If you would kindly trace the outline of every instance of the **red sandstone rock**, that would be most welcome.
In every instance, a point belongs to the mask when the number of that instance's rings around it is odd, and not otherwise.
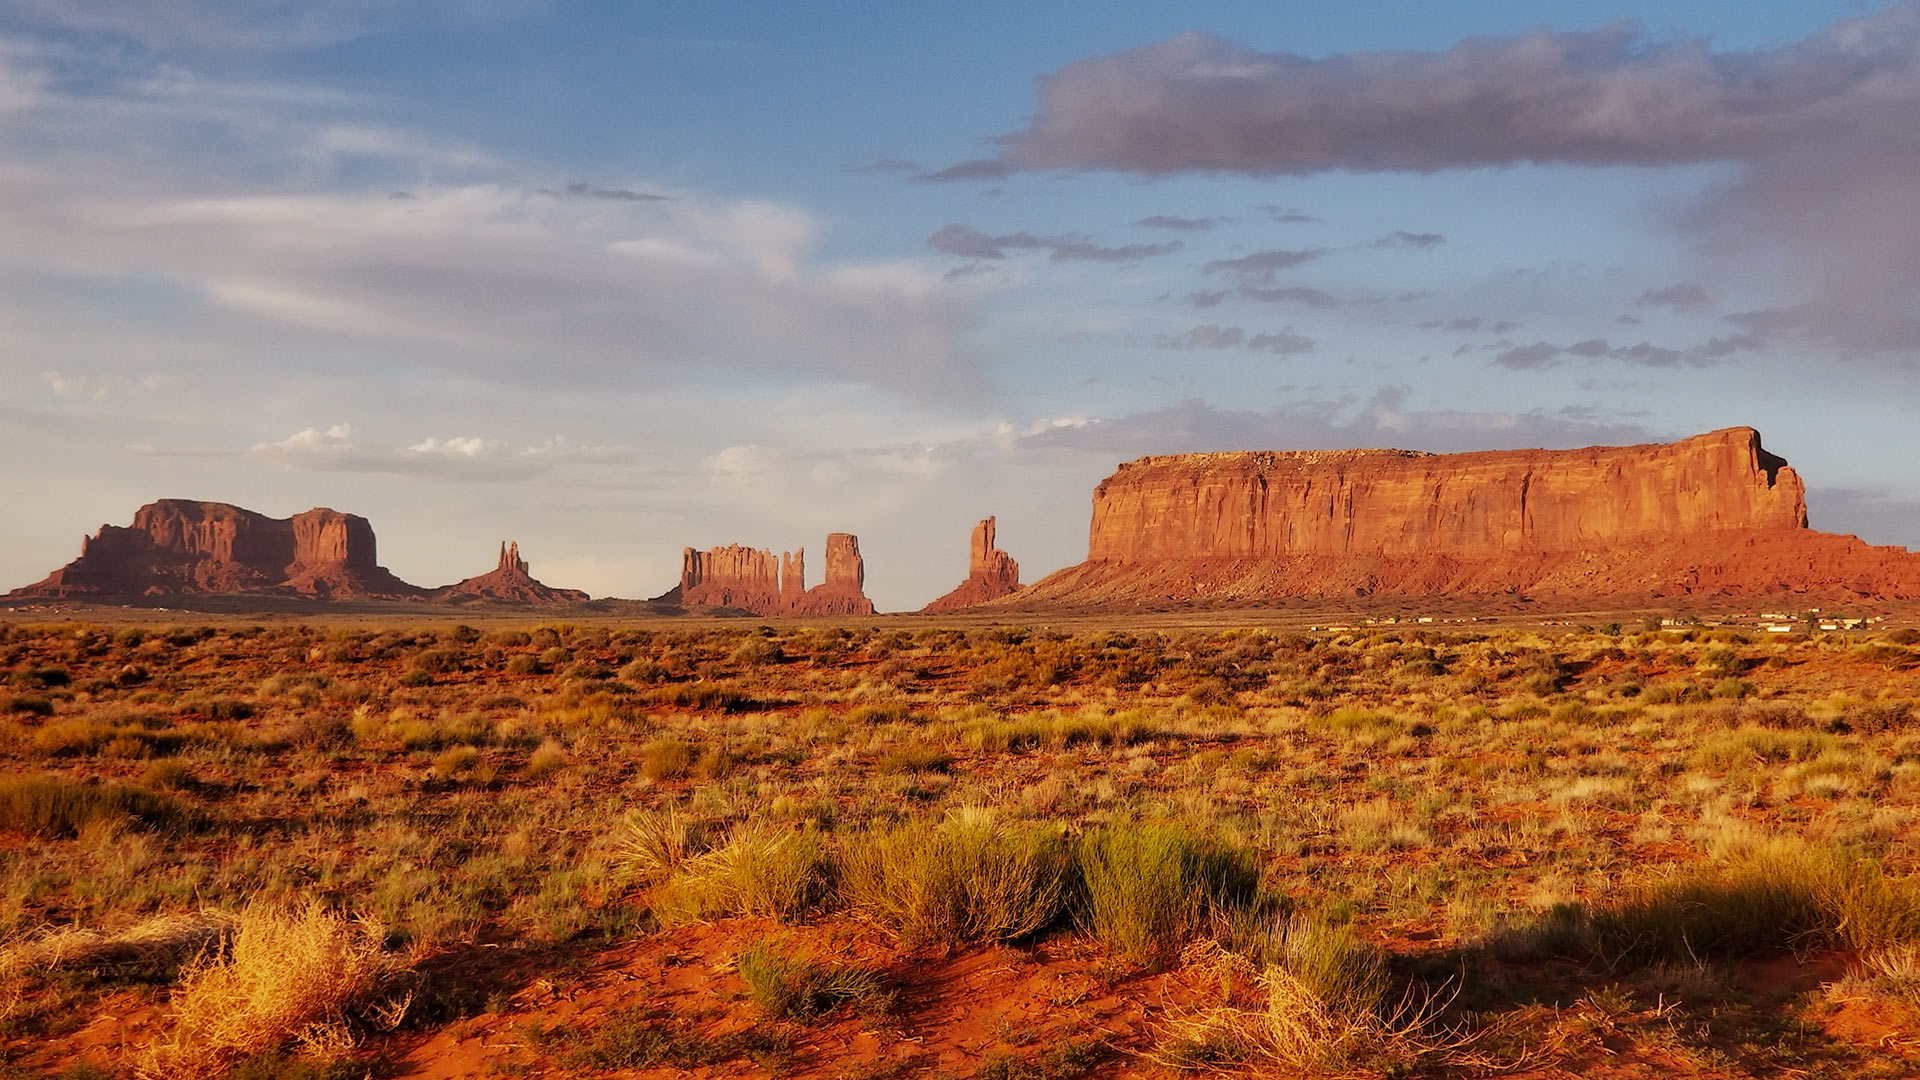
[[[495,570],[434,591],[433,600],[456,604],[484,602],[539,605],[584,602],[590,599],[587,593],[577,590],[552,588],[532,577],[528,563],[520,557],[517,542],[503,542],[500,549],[499,561]]]
[[[809,591],[804,584],[804,549],[776,558],[770,550],[748,548],[738,544],[701,551],[684,548],[681,584],[654,600],[691,607],[732,608],[769,616],[786,614],[817,615],[873,614],[874,608],[863,592],[864,570],[856,536],[836,533],[827,537],[826,582]]]
[[[923,614],[960,610],[1009,595],[1020,589],[1018,564],[1006,552],[995,547],[995,518],[990,517],[976,524],[971,537],[968,578],[953,590],[924,607]]]
[[[1735,427],[1665,445],[1438,455],[1386,450],[1202,454],[1141,459],[1124,465],[1095,490],[1088,561],[1050,576],[1011,601],[1022,606],[1252,602],[1297,596],[1535,594],[1575,597],[1803,594],[1888,598],[1920,597],[1920,555],[1808,530],[1802,482],[1784,460],[1765,451],[1755,430]]]
[[[871,615],[875,610],[870,600],[864,596],[864,564],[859,550],[857,536],[844,533],[832,533],[827,535],[825,582],[806,591],[795,600],[790,609],[792,614],[818,616],[849,615]]]
[[[365,518],[320,508],[280,520],[227,504],[168,499],[149,504],[138,511],[130,528],[103,525],[97,535],[83,539],[81,556],[40,582],[8,594],[15,598],[79,598],[239,594],[295,595],[322,598],[417,598],[422,591],[400,580],[377,564],[374,533]]]

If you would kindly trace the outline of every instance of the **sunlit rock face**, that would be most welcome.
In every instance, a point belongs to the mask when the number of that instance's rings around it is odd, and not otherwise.
[[[1123,465],[1094,491],[1088,560],[1035,584],[1016,599],[1023,606],[1168,602],[1237,603],[1302,596],[1524,594],[1601,597],[1793,593],[1897,598],[1920,595],[1920,556],[1808,529],[1803,483],[1783,459],[1766,451],[1752,428],[1730,428],[1668,444],[1438,455],[1398,450],[1215,453],[1143,458]]]

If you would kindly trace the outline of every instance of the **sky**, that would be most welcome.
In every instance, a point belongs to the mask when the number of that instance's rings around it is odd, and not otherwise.
[[[1029,581],[1084,558],[1092,487],[1123,460],[1183,451],[1387,446],[1437,451],[1639,443],[1750,424],[1804,476],[1814,527],[1920,547],[1920,3],[1742,2],[956,3],[539,0],[0,0],[0,589],[29,583],[78,554],[79,538],[161,496],[230,502],[280,517],[323,505],[371,518],[384,565],[414,583],[436,586],[491,569],[501,539],[516,539],[540,579],[602,596],[651,597],[676,584],[682,548],[733,544],[808,552],[817,583],[826,532],[860,536],[869,593],[882,610],[915,609],[964,578],[970,526],[988,514]]]

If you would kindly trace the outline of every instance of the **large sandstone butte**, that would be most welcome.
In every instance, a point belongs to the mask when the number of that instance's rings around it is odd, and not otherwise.
[[[922,613],[936,613],[956,611],[971,607],[1012,594],[1020,589],[1018,564],[1009,554],[995,546],[995,517],[988,517],[974,527],[970,541],[969,576],[958,587],[923,607]]]
[[[1895,599],[1920,597],[1920,555],[1808,529],[1802,481],[1783,459],[1766,451],[1753,428],[1731,428],[1666,444],[1440,455],[1396,450],[1213,453],[1143,458],[1123,465],[1094,491],[1088,561],[1049,576],[1006,603],[1024,607],[1252,603],[1296,597],[1528,595],[1568,598],[1788,595]]]
[[[367,519],[321,507],[281,520],[225,503],[164,499],[139,508],[130,527],[102,526],[98,534],[83,539],[81,555],[40,582],[8,593],[14,599],[167,597],[224,594],[264,594],[322,599],[419,598],[423,591],[399,579],[377,564],[374,533]]]
[[[805,587],[804,550],[776,555],[769,549],[754,549],[735,544],[704,550],[684,548],[680,583],[655,600],[691,607],[730,608],[768,616],[788,614],[817,616],[874,614],[874,606],[864,594],[864,566],[855,535],[833,532],[827,536],[825,582],[809,590]]]
[[[500,549],[498,565],[492,571],[434,591],[433,599],[451,604],[496,603],[538,605],[584,602],[591,598],[583,591],[550,587],[531,576],[529,565],[520,555],[517,542],[502,542]]]

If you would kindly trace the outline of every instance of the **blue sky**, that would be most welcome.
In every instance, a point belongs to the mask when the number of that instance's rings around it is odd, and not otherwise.
[[[429,586],[487,569],[498,539],[516,538],[540,577],[601,595],[648,596],[673,585],[682,545],[819,549],[828,530],[861,535],[871,593],[884,610],[916,607],[960,579],[971,522],[992,513],[1030,580],[1082,557],[1091,486],[1123,459],[1183,450],[1384,445],[1443,450],[1651,441],[1751,423],[1807,477],[1815,526],[1920,546],[1914,365],[1920,348],[1920,6],[1846,3],[856,4],[99,0],[0,0],[0,501],[0,585],[26,584],[77,553],[77,538],[159,496],[226,500],[281,516],[321,504],[370,516],[394,571]]]

